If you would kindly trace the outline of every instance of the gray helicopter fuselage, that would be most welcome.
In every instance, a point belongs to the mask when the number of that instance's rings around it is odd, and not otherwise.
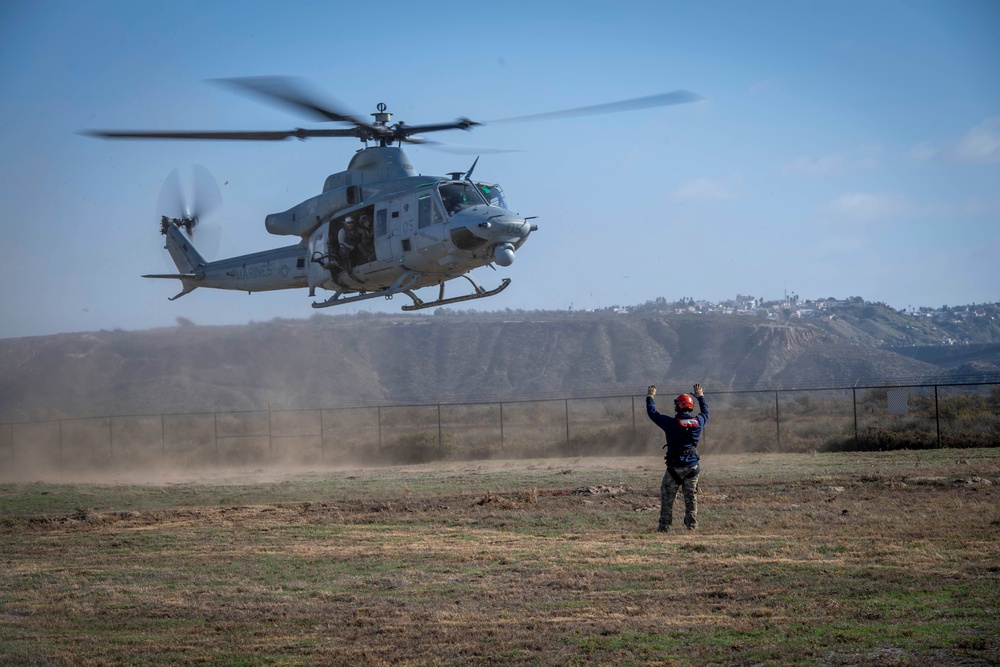
[[[417,175],[407,154],[399,147],[377,147],[359,151],[352,159],[347,170],[330,175],[325,181],[322,193],[286,211],[266,216],[265,225],[270,233],[308,238],[308,283],[311,291],[320,288],[335,291],[346,288],[368,291],[389,287],[406,271],[421,273],[412,288],[432,285],[490,262],[490,255],[499,245],[505,248],[497,256],[498,263],[508,266],[530,231],[530,225],[502,206],[492,205],[480,195],[459,210],[445,205],[440,187],[467,188],[474,184],[441,177]],[[362,257],[356,255],[350,270],[336,261],[338,237],[348,220],[356,223],[365,215],[371,221],[369,253]]]
[[[346,171],[328,176],[322,193],[283,212],[266,216],[265,227],[275,235],[299,236],[300,242],[286,247],[205,263],[176,226],[165,229],[167,247],[183,274],[163,277],[181,277],[186,293],[199,286],[252,292],[305,287],[337,292],[325,306],[363,297],[339,298],[348,293],[392,295],[403,291],[420,303],[409,291],[466,276],[473,269],[490,264],[508,266],[535,226],[508,210],[498,185],[416,174],[403,150],[393,147],[377,147],[357,152]],[[485,292],[476,285],[476,295]]]

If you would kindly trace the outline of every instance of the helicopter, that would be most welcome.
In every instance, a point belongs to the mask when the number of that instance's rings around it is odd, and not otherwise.
[[[352,156],[346,170],[327,176],[321,193],[284,211],[265,215],[264,226],[270,234],[299,238],[293,245],[207,262],[191,242],[199,220],[198,204],[179,217],[161,215],[160,232],[178,273],[143,275],[147,278],[180,280],[183,289],[169,300],[173,301],[201,287],[252,292],[307,288],[310,298],[316,298],[318,289],[334,294],[311,304],[316,309],[403,294],[412,300],[401,309],[411,311],[493,296],[506,289],[512,279],[504,277],[498,286],[485,290],[471,275],[472,270],[486,266],[511,267],[518,250],[539,227],[528,218],[511,211],[502,188],[496,182],[473,179],[478,156],[467,171],[450,172],[445,176],[420,176],[402,147],[403,143],[439,145],[418,135],[447,130],[467,130],[483,124],[463,117],[451,122],[417,125],[393,121],[385,103],[379,103],[370,122],[325,102],[288,77],[242,77],[215,81],[321,121],[339,123],[340,127],[325,129],[298,128],[286,131],[129,131],[89,130],[82,134],[107,139],[270,141],[317,138],[357,138],[365,145]],[[502,119],[491,123],[528,121],[606,113],[695,102],[704,98],[694,93],[679,91],[592,106]],[[454,296],[445,296],[445,283],[458,278],[468,281],[472,291]],[[414,291],[438,286],[436,299],[423,300]]]

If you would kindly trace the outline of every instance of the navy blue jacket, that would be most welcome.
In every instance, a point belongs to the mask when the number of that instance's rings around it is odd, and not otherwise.
[[[682,412],[672,416],[663,415],[656,410],[654,401],[652,397],[646,397],[646,404],[647,414],[652,421],[663,430],[666,436],[666,444],[667,452],[665,458],[668,467],[681,468],[696,466],[699,462],[697,447],[703,429],[709,418],[708,406],[703,397],[695,397],[699,404],[700,413],[693,417],[690,412]]]

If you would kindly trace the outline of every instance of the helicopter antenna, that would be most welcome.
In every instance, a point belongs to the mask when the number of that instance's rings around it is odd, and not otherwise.
[[[458,171],[448,172],[447,173],[453,181],[464,180],[471,182],[471,176],[478,162],[479,157],[477,156],[472,165],[468,171],[463,173]]]
[[[465,180],[471,181],[471,176],[478,162],[479,156],[477,156],[472,165],[468,171],[465,175]]]

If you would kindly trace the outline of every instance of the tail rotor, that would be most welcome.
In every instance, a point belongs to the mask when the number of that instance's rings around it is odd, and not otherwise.
[[[189,238],[194,238],[197,228],[201,246],[214,246],[205,254],[209,257],[213,256],[218,249],[221,233],[218,225],[204,226],[203,219],[222,205],[222,194],[215,179],[205,166],[194,164],[187,170],[183,178],[180,170],[175,168],[167,176],[162,186],[158,200],[158,211],[161,215],[161,233],[165,235],[171,224],[183,229]]]

